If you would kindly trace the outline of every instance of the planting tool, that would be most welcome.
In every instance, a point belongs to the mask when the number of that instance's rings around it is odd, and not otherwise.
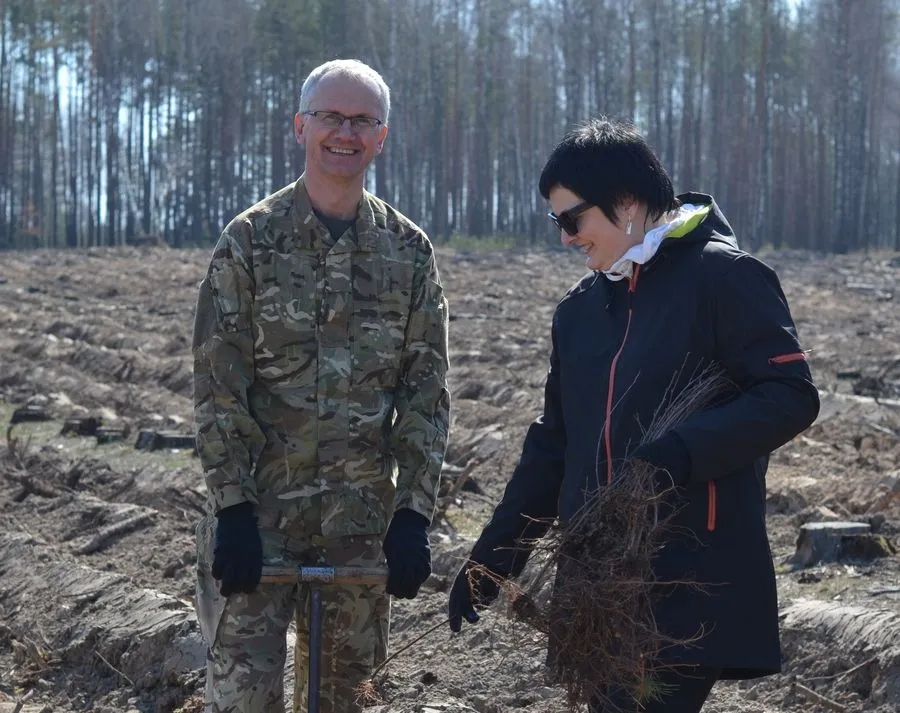
[[[322,587],[329,585],[386,585],[388,570],[382,567],[358,567],[306,566],[286,567],[264,566],[260,583],[301,583],[310,585],[309,635],[308,704],[308,713],[319,713],[322,642]]]

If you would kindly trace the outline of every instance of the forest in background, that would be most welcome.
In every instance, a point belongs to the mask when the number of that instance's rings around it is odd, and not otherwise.
[[[570,126],[599,113],[632,120],[647,135],[680,190],[713,192],[746,248],[773,246],[832,252],[900,248],[900,86],[897,0],[0,0],[0,248],[115,246],[155,236],[173,246],[211,244],[229,218],[300,174],[304,158],[290,131],[300,84],[312,67],[335,57],[358,57],[380,71],[392,89],[391,133],[369,176],[370,188],[425,228],[438,244],[458,236],[502,236],[526,244],[556,243],[536,181],[550,150]]]

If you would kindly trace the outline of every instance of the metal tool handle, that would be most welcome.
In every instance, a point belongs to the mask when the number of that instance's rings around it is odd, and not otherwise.
[[[308,713],[320,713],[320,693],[322,646],[322,626],[323,612],[321,587],[314,584],[311,588],[309,619],[309,649],[308,672]]]
[[[306,583],[352,585],[384,585],[387,581],[388,569],[383,567],[364,567],[342,566],[337,567],[319,566],[299,566],[291,567],[263,566],[261,583]]]

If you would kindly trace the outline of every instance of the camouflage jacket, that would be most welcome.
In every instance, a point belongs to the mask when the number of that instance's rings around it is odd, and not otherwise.
[[[194,397],[198,447],[213,512],[245,500],[296,517],[313,497],[321,508],[322,535],[383,533],[394,510],[405,507],[432,518],[449,427],[448,354],[448,311],[431,244],[419,227],[369,192],[360,200],[355,227],[335,241],[315,215],[302,177],[236,217],[221,234],[200,289],[194,325]]]

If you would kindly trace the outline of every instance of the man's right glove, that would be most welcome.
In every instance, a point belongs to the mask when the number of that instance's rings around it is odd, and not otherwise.
[[[217,513],[217,526],[215,536],[212,570],[213,577],[221,581],[220,592],[225,598],[235,593],[252,593],[260,582],[262,571],[262,544],[252,503],[244,502],[223,509]]]
[[[468,561],[459,571],[451,588],[448,606],[451,632],[460,632],[463,618],[470,623],[474,623],[480,620],[475,608],[486,608],[495,601],[499,594],[499,586],[496,580],[488,574],[474,562]]]

